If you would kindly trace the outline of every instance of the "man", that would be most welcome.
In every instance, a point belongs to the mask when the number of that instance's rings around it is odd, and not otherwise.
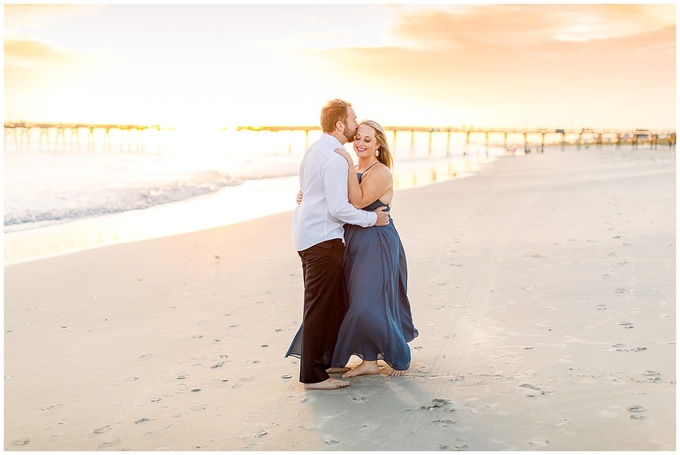
[[[303,336],[298,335],[294,344],[301,341],[300,358],[300,380],[308,390],[326,390],[346,387],[349,383],[329,377],[328,373],[340,325],[345,312],[343,296],[342,270],[344,254],[344,223],[355,224],[363,227],[384,226],[389,223],[388,214],[383,207],[372,213],[357,209],[348,202],[348,162],[333,150],[353,141],[358,125],[355,114],[350,103],[337,99],[328,102],[321,110],[321,124],[323,133],[320,139],[309,147],[303,158],[300,169],[300,189],[304,196],[303,201],[296,208],[293,219],[293,230],[294,246],[301,258],[303,270],[304,290]]]

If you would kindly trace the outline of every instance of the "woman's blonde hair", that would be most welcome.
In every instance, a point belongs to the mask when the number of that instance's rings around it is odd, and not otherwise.
[[[376,140],[379,146],[378,151],[378,161],[385,165],[391,170],[393,166],[393,158],[387,140],[387,134],[380,124],[372,120],[365,120],[360,123],[360,125],[366,125],[372,128],[375,132]]]

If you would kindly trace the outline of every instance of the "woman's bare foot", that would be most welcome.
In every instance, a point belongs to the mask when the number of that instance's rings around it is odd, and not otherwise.
[[[379,366],[377,361],[367,361],[363,360],[361,364],[356,367],[343,375],[343,378],[348,378],[363,375],[379,374]]]
[[[351,370],[347,367],[332,367],[328,369],[325,371],[329,374],[345,373]]]
[[[321,382],[315,383],[305,383],[304,386],[305,390],[330,390],[342,388],[346,387],[350,384],[348,382],[342,381],[333,378],[329,378],[326,380]]]
[[[396,370],[392,369],[389,374],[391,375],[389,376],[403,376],[409,370]]]

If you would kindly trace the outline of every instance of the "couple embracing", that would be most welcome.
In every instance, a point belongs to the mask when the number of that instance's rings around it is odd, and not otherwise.
[[[393,191],[391,168],[392,160],[385,132],[377,122],[369,121],[357,122],[357,117],[350,103],[337,99],[328,102],[321,110],[322,137],[306,151],[300,167],[300,188],[302,195],[293,217],[294,246],[301,258],[304,284],[304,307],[302,324],[285,356],[300,357],[300,380],[308,390],[325,390],[346,387],[348,382],[330,377],[329,373],[344,373],[344,378],[379,373],[378,360],[384,360],[391,368],[390,374],[400,376],[409,368],[411,356],[408,344],[419,334],[413,324],[407,292],[407,265],[403,247],[389,212]],[[353,141],[358,163],[355,169],[352,158],[342,145]],[[362,363],[350,370],[346,366],[352,354],[362,358]]]

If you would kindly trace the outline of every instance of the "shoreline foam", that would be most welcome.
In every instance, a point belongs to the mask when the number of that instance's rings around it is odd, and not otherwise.
[[[103,215],[81,218],[29,229],[8,231],[4,233],[5,265],[46,258],[116,244],[204,230],[257,218],[294,209],[294,198],[298,190],[297,175],[256,179],[248,179],[239,185],[202,195],[136,210],[130,210]],[[413,188],[472,175],[494,158],[478,158],[471,159],[437,159],[429,161],[401,161],[395,175],[395,189]]]

